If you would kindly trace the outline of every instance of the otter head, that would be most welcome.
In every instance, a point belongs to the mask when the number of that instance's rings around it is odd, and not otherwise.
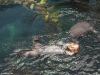
[[[35,36],[33,36],[33,42],[39,42],[40,41],[40,37],[37,35]]]
[[[32,50],[41,48],[42,45],[41,42],[40,36],[36,35],[37,36],[33,36],[33,40],[32,43],[33,41]]]
[[[80,49],[79,43],[73,42],[69,42],[64,45],[65,53],[69,55],[73,55],[78,53],[79,51],[79,47]]]

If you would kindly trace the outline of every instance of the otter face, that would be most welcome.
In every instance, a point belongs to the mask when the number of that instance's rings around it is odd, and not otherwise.
[[[64,47],[66,54],[71,55],[73,55],[79,52],[79,49],[80,47],[78,43],[70,42],[66,44],[65,43]]]

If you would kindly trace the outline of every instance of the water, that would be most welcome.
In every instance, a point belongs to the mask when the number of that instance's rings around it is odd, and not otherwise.
[[[100,75],[100,64],[99,66],[100,60],[100,53],[99,55],[100,49],[100,44],[99,42],[95,42],[95,35],[90,33],[83,37],[79,39],[81,45],[81,49],[80,53],[75,56],[57,55],[46,55],[34,57],[29,57],[29,58],[18,56],[12,56],[8,55],[11,54],[14,49],[23,48],[30,48],[32,44],[32,36],[38,34],[42,36],[41,40],[42,38],[43,43],[53,43],[54,41],[58,41],[63,39],[61,38],[67,38],[67,34],[61,32],[69,31],[67,30],[73,25],[79,20],[83,20],[86,19],[87,15],[87,12],[78,12],[77,9],[75,10],[70,6],[66,6],[59,8],[59,12],[62,14],[63,14],[59,22],[58,27],[55,26],[55,27],[53,30],[52,27],[48,29],[43,20],[41,16],[36,16],[36,14],[32,11],[25,8],[17,5],[18,6],[5,7],[1,7],[0,14],[0,64],[1,62],[0,68],[1,74],[8,73],[8,74],[19,75],[60,75]],[[55,33],[60,32],[61,34],[54,35],[50,32]],[[96,27],[99,28],[99,22],[98,22]],[[58,28],[59,30],[54,30]],[[45,31],[45,29],[47,30],[49,31]],[[49,36],[46,35],[49,34]],[[61,29],[59,29],[60,27]],[[98,28],[97,30],[99,30]]]

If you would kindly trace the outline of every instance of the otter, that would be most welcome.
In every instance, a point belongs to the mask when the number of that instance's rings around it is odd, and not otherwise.
[[[85,34],[88,32],[92,32],[96,34],[97,33],[98,33],[90,23],[86,21],[81,21],[83,22],[79,22],[77,23],[69,29],[70,36],[75,39],[76,39]]]
[[[18,55],[22,55],[27,57],[32,56],[43,55],[47,54],[51,54],[55,55],[58,54],[62,54],[73,55],[77,53],[78,53],[79,47],[80,46],[76,43],[64,43],[61,45],[60,46],[56,44],[57,45],[53,44],[55,45],[43,45],[38,41],[40,41],[39,37],[35,36],[34,36],[33,40],[34,38],[33,43],[33,45],[31,49],[18,49],[14,51],[14,54]],[[68,49],[69,51],[66,50]],[[78,45],[78,46],[77,47],[77,45]],[[67,48],[67,47],[68,47],[69,48]],[[72,52],[69,52],[70,51]]]
[[[77,54],[79,51],[79,45],[74,43],[68,43],[63,45],[65,46],[63,47],[62,47],[55,45],[49,45],[41,47],[39,45],[38,48],[30,49],[31,50],[20,49],[20,51],[16,51],[16,55],[17,54],[20,55],[18,54],[22,55],[27,56],[25,57],[32,56],[43,55],[47,54],[51,55],[49,54],[54,55],[61,54],[72,55]],[[40,48],[39,49],[39,47],[40,47]]]

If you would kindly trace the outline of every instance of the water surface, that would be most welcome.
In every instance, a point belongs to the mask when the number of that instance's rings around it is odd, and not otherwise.
[[[66,34],[62,32],[67,32],[70,27],[75,24],[78,20],[82,20],[86,19],[87,15],[89,16],[87,12],[80,12],[76,9],[72,9],[74,8],[70,6],[63,6],[58,9],[61,14],[63,14],[63,15],[60,19],[58,26],[51,27],[45,26],[46,24],[42,18],[41,16],[37,16],[32,10],[29,10],[24,7],[17,5],[16,6],[4,7],[6,6],[0,7],[0,64],[1,62],[0,69],[1,73],[13,73],[13,75],[32,75],[36,74],[49,75],[99,75],[100,73],[100,64],[99,66],[100,60],[100,53],[99,55],[100,49],[100,42],[95,42],[95,35],[93,34],[88,34],[85,36],[79,39],[81,45],[81,49],[80,53],[75,56],[58,55],[54,55],[48,56],[49,55],[40,56],[29,58],[14,56],[13,57],[8,54],[11,54],[14,49],[23,48],[30,48],[32,44],[32,36],[35,35],[39,35],[43,36],[42,39],[43,43],[51,41],[52,44],[52,41],[58,41],[63,39],[64,38],[68,38],[67,34]],[[98,32],[99,30],[99,21],[96,25]],[[53,33],[57,33],[59,32],[61,34],[53,35]],[[49,34],[49,38],[48,36],[45,36]],[[52,31],[52,35],[51,33]]]

